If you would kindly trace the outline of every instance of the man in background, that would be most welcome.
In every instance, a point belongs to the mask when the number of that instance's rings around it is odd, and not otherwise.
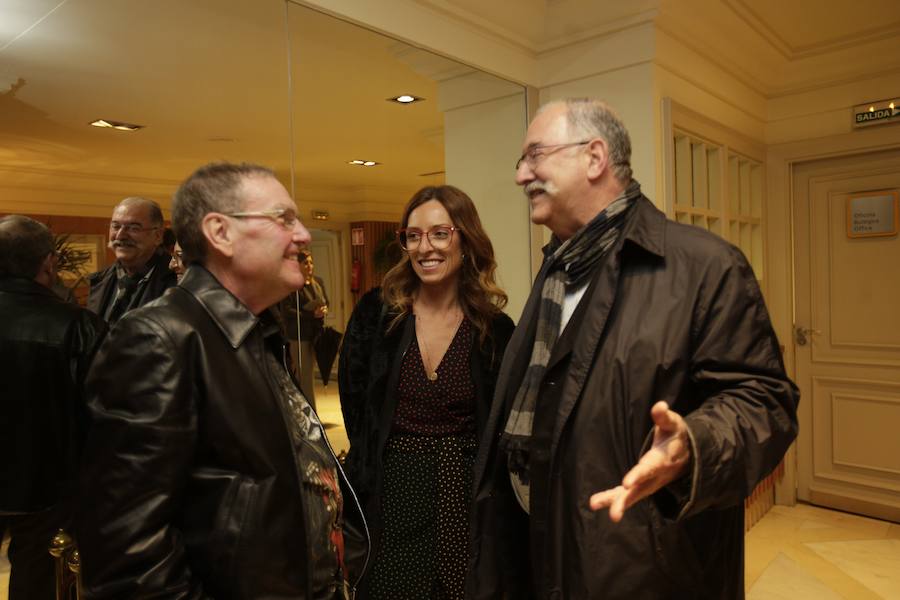
[[[171,255],[159,251],[163,238],[164,223],[162,212],[158,204],[152,200],[140,197],[129,197],[121,201],[114,209],[109,228],[109,247],[115,252],[116,260],[114,264],[89,276],[90,288],[87,307],[100,316],[111,326],[127,311],[148,303],[161,296],[166,289],[177,284],[175,274],[167,268]]]
[[[43,224],[21,215],[11,215],[0,219],[0,377],[4,387],[0,400],[0,516],[0,538],[8,531],[11,536],[9,551],[11,570],[9,600],[51,600],[55,599],[54,564],[47,550],[57,529],[68,527],[76,471],[86,426],[86,412],[82,391],[82,383],[95,347],[107,328],[104,322],[91,312],[59,298],[51,289],[56,280],[55,238]]]
[[[314,263],[312,255],[308,252],[302,252],[298,259],[305,274],[305,286],[299,291],[300,301],[300,325],[299,340],[301,369],[300,382],[302,389],[315,407],[314,383],[315,344],[324,328],[324,323],[328,310],[328,299],[322,279],[314,275]]]
[[[316,343],[324,328],[324,323],[328,310],[328,300],[323,280],[314,275],[314,261],[310,252],[305,250],[298,255],[298,260],[304,273],[305,281],[304,287],[296,293],[290,295],[281,302],[278,310],[284,325],[286,335],[290,341],[292,367],[296,367],[299,358],[300,367],[299,378],[301,388],[309,401],[315,408],[315,351]]]

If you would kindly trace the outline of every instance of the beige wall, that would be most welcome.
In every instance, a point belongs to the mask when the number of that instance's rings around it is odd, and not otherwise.
[[[3,183],[0,187],[0,212],[23,214],[29,213],[109,218],[115,205],[124,198],[130,196],[142,196],[151,198],[159,202],[168,218],[171,195],[179,183],[140,178],[120,177],[113,176],[101,179],[75,172],[61,176],[59,171],[51,172],[39,169],[9,165],[0,167]]]
[[[766,141],[770,144],[781,144],[808,139],[814,139],[851,133],[857,137],[862,137],[862,130],[853,130],[850,110],[854,105],[895,97],[900,93],[900,76],[896,73],[886,73],[879,76],[803,92],[775,97],[768,101],[768,120],[766,124]],[[895,130],[895,135],[900,137],[900,131],[895,127],[888,127]]]
[[[527,201],[514,181],[514,162],[519,155],[525,128],[525,90],[519,86],[487,87],[474,86],[469,94],[458,88],[466,83],[457,79],[442,85],[441,100],[445,116],[445,165],[447,182],[464,190],[475,202],[482,222],[493,244],[498,266],[498,282],[510,297],[506,312],[517,322],[529,292],[532,280],[531,266],[528,260],[530,240],[529,214]],[[454,105],[444,104],[452,100]]]

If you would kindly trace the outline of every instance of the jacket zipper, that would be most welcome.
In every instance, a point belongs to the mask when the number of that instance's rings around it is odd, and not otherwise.
[[[347,483],[347,487],[352,497],[361,519],[366,538],[367,547],[366,556],[360,574],[351,587],[351,599],[355,598],[358,586],[365,574],[367,569],[371,552],[371,540],[367,522],[361,505],[355,492],[340,463],[337,459],[329,440],[325,434],[324,428],[316,412],[316,417],[319,422],[319,429],[340,473],[343,478]]]
[[[366,538],[367,549],[365,558],[362,569],[359,576],[350,588],[351,600],[356,598],[357,588],[367,570],[371,552],[371,540],[368,525],[361,505],[356,494],[339,461],[337,458],[325,432],[320,418],[314,408],[310,404],[310,408],[315,416],[321,434],[338,470],[346,483],[360,516],[365,534]],[[285,369],[285,373],[290,373],[286,360],[286,348],[282,345],[282,365]],[[292,456],[299,479],[302,486],[302,476],[300,472],[300,468],[296,460],[296,453],[294,452]],[[285,417],[284,412],[282,407],[282,413],[284,419]]]

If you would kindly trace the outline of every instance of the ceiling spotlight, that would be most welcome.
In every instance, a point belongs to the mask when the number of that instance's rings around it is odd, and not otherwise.
[[[354,160],[348,161],[348,164],[352,165],[370,167],[376,166],[380,164],[379,162],[368,160],[359,160],[358,159]]]
[[[111,128],[124,131],[135,131],[146,126],[105,119],[97,119],[89,124],[93,126],[103,128]]]
[[[424,98],[406,94],[395,97],[389,98],[386,100],[393,102],[401,104],[409,104],[424,100]]]

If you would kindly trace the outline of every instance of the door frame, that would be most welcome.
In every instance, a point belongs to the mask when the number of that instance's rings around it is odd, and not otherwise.
[[[796,164],[830,158],[838,158],[882,150],[900,149],[900,126],[888,125],[824,137],[768,146],[767,152],[767,189],[766,264],[768,276],[767,303],[775,331],[785,348],[784,359],[788,375],[796,378],[796,356],[793,332],[796,308],[795,280],[795,265],[797,260],[808,258],[794,256],[794,229],[793,215],[796,201],[793,194],[793,172]],[[776,484],[775,495],[776,504],[795,505],[797,498],[798,474],[798,457],[794,443],[784,458],[785,472],[783,479]],[[808,409],[801,394],[799,412]],[[799,436],[807,434],[801,428]]]

